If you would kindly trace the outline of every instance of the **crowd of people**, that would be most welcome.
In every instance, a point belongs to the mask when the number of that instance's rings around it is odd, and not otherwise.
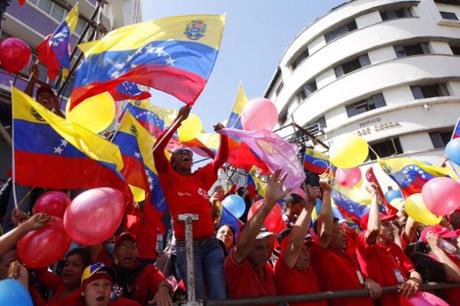
[[[22,207],[26,213],[9,205],[3,234],[0,238],[0,279],[16,278],[28,289],[35,305],[101,305],[138,305],[153,304],[165,306],[182,297],[188,288],[184,221],[179,217],[183,214],[195,214],[198,218],[193,224],[194,284],[198,299],[231,299],[368,288],[369,295],[365,297],[349,297],[307,302],[295,302],[288,305],[413,305],[409,299],[416,294],[425,281],[460,283],[460,239],[460,211],[444,217],[439,225],[425,226],[412,219],[402,210],[395,214],[383,213],[379,207],[380,198],[375,184],[369,184],[368,190],[371,195],[370,210],[355,227],[334,217],[331,204],[331,176],[323,175],[317,187],[306,183],[291,190],[283,189],[286,176],[281,168],[268,177],[264,199],[258,210],[247,220],[248,210],[255,200],[255,195],[246,191],[244,187],[232,189],[245,198],[246,210],[237,229],[234,225],[219,223],[217,211],[221,202],[229,193],[221,186],[210,189],[216,184],[218,171],[224,164],[228,156],[228,139],[221,134],[219,148],[215,158],[204,166],[192,172],[193,152],[186,148],[175,149],[169,160],[165,154],[166,146],[178,125],[166,130],[153,154],[160,185],[167,203],[172,235],[157,231],[158,224],[149,224],[149,206],[144,204],[139,223],[143,226],[120,227],[108,243],[89,246],[73,245],[62,260],[51,266],[35,269],[26,268],[18,259],[15,249],[17,241],[27,233],[40,228],[52,218],[42,213],[29,216],[32,206]],[[284,229],[278,233],[271,232],[263,224],[275,204],[284,207]],[[56,101],[52,91],[42,86],[35,99],[56,112]],[[460,305],[460,289],[448,289],[433,292],[451,305]],[[187,106],[179,110],[178,121],[186,120],[191,108]],[[397,286],[398,292],[383,294],[382,287]],[[318,216],[312,216],[319,198],[321,203]],[[158,236],[163,236],[168,243],[163,246]],[[128,202],[128,210],[140,207]],[[224,126],[218,123],[215,127],[216,133]]]

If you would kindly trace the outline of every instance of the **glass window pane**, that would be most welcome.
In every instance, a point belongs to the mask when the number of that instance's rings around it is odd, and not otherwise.
[[[65,9],[64,9],[56,4],[54,4],[52,8],[51,13],[50,15],[60,22],[62,21],[66,12]]]
[[[51,10],[52,4],[50,0],[40,0],[37,5],[38,5],[38,7],[48,14],[49,14]]]

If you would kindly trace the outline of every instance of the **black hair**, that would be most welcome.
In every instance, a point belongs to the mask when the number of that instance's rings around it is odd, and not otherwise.
[[[284,198],[286,204],[291,203],[295,203],[300,202],[304,200],[301,196],[295,193],[292,193],[288,195]]]
[[[91,258],[89,250],[85,247],[77,247],[68,252],[65,258],[67,259],[72,255],[79,255],[83,261],[84,267],[88,266],[91,262]]]
[[[235,243],[236,239],[236,231],[234,227],[230,224],[226,223],[223,224],[218,227],[218,231],[221,227],[226,226],[232,231],[233,236],[233,240]]]

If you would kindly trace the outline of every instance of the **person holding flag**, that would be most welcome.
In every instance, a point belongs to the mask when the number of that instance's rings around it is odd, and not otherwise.
[[[179,214],[190,213],[198,215],[198,220],[193,228],[193,243],[196,296],[203,299],[207,290],[209,299],[226,299],[226,290],[223,267],[224,253],[215,236],[208,191],[217,179],[217,172],[226,160],[228,155],[228,139],[225,135],[220,135],[220,146],[214,160],[206,165],[192,172],[193,156],[191,150],[184,148],[179,148],[174,151],[169,162],[166,157],[164,151],[173,134],[181,123],[188,117],[191,107],[186,105],[180,109],[175,122],[158,139],[155,145],[153,154],[160,185],[163,191],[173,222],[174,232],[176,239],[177,261],[176,266],[179,277],[186,278],[185,233],[184,222],[178,219]],[[215,131],[222,129],[223,125],[219,123],[214,126]]]

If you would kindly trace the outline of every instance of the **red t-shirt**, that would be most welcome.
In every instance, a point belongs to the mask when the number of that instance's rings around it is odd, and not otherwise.
[[[159,285],[165,278],[162,272],[153,264],[150,264],[145,266],[143,270],[137,275],[132,284],[132,299],[138,302],[143,305],[150,299],[156,294]]]
[[[179,214],[190,213],[197,214],[199,218],[194,224],[199,224],[199,226],[193,226],[193,238],[197,239],[209,236],[214,235],[214,229],[210,206],[209,197],[207,192],[217,179],[217,171],[223,164],[227,158],[228,154],[227,136],[220,135],[220,146],[215,158],[212,162],[188,175],[181,175],[174,170],[164,154],[164,150],[173,133],[170,133],[171,136],[165,137],[154,152],[154,160],[160,184],[166,200],[169,210],[174,221],[174,231],[177,240],[185,240],[185,227],[184,222],[177,219]]]
[[[317,284],[317,279],[314,271],[311,265],[302,271],[294,267],[290,268],[285,262],[283,258],[283,254],[284,248],[275,265],[274,271],[275,283],[278,294],[297,294],[318,292],[320,291]],[[294,303],[290,302],[289,305],[306,306],[325,306],[327,305],[326,301],[316,301],[314,302],[300,302]]]
[[[413,264],[398,245],[391,241],[384,243],[377,242],[372,245],[368,244],[365,237],[365,230],[358,235],[358,240],[357,257],[361,270],[366,277],[370,278],[380,284],[382,287],[387,286],[397,285],[408,279],[410,273],[414,268]],[[381,298],[382,305],[409,305],[408,300],[396,293],[392,294],[386,294]]]
[[[109,303],[109,306],[140,306],[142,305],[133,300],[125,298],[119,298]],[[70,306],[86,306],[86,304],[83,297],[81,297],[78,302],[77,304],[71,305],[67,305]]]
[[[131,205],[127,209],[125,221],[125,229],[130,232],[136,235],[138,251],[138,258],[147,258],[151,259],[156,258],[157,255],[156,250],[157,234],[163,234],[165,229],[161,219],[161,215],[149,203],[145,203],[143,210],[143,218],[140,210]]]
[[[48,271],[42,269],[36,271],[36,275],[39,281],[49,289],[53,290],[53,296],[49,300],[47,304],[49,306],[59,306],[76,305],[78,302],[81,295],[80,288],[74,290],[68,293],[62,298],[62,294],[65,288],[61,278]]]
[[[276,290],[272,266],[267,262],[262,270],[259,270],[253,267],[246,258],[241,264],[234,263],[232,252],[226,258],[224,264],[224,271],[228,294],[230,298],[262,297],[263,296],[272,296],[276,295]]]
[[[364,287],[358,276],[360,270],[355,260],[344,252],[330,248],[324,249],[319,246],[314,246],[310,251],[313,270],[315,271],[317,278],[319,287],[321,291],[330,291],[352,289],[361,289]],[[359,297],[355,298],[330,299],[327,305],[334,306],[372,306],[373,304],[371,299],[367,297]]]
[[[441,290],[442,294],[441,297],[446,300],[449,305],[454,306],[460,306],[460,292],[459,288],[450,288],[452,289],[447,289]],[[460,266],[460,259],[458,256],[452,255],[446,252],[445,253],[459,268]],[[439,261],[436,256],[432,253],[427,254],[434,259],[434,260]]]

